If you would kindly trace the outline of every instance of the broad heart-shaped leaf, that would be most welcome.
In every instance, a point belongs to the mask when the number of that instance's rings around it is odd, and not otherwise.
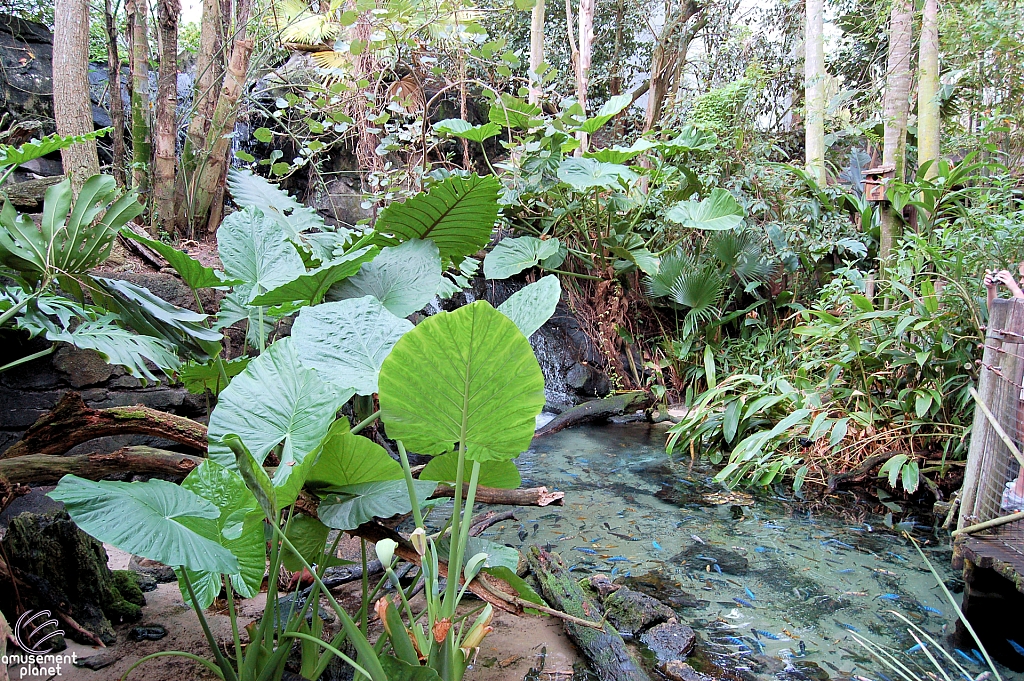
[[[388,679],[400,679],[403,681],[443,681],[434,669],[430,667],[419,665],[414,665],[399,659],[390,655],[381,655],[379,659]]]
[[[213,504],[219,509],[219,517],[211,529],[209,523],[195,526],[188,518],[181,522],[208,539],[218,543],[233,554],[239,563],[239,571],[230,575],[233,590],[245,598],[251,598],[259,592],[266,566],[266,547],[263,528],[263,516],[254,497],[239,475],[212,461],[206,459],[182,481],[181,486]],[[200,607],[204,609],[210,606],[222,587],[220,573],[188,571],[188,576],[197,595]],[[188,601],[188,590],[181,584],[183,597]]]
[[[227,216],[217,231],[218,249],[221,260],[227,274],[232,278],[243,280],[251,296],[255,296],[284,284],[305,273],[305,267],[300,256],[279,224],[254,208],[247,208]]]
[[[403,479],[404,475],[400,464],[390,457],[384,449],[369,439],[350,432],[347,419],[341,418],[332,425],[328,434],[321,443],[316,462],[307,478],[307,486],[318,492],[360,483]]]
[[[665,153],[670,155],[680,153],[696,151],[707,151],[713,149],[717,144],[718,140],[714,133],[702,130],[691,125],[684,125],[681,130],[679,135],[671,140],[658,143],[658,147]]]
[[[602,162],[617,164],[622,164],[634,158],[644,151],[659,147],[659,144],[641,137],[628,147],[616,146],[609,148],[585,152],[583,157],[592,158]]]
[[[130,553],[161,562],[167,565],[232,574],[239,571],[239,562],[228,550],[203,536],[213,532],[220,513],[215,505],[181,486],[158,479],[140,482],[89,481],[73,475],[65,475],[48,496],[63,503],[67,511],[78,527],[98,540]],[[200,534],[185,524],[195,527],[205,522],[209,530]]]
[[[498,307],[498,311],[512,320],[527,339],[542,326],[554,313],[561,296],[561,287],[557,275],[548,275],[535,282],[528,285],[515,293]]]
[[[307,564],[315,566],[319,565],[328,566],[351,564],[351,562],[327,554],[327,542],[330,529],[316,518],[296,513],[289,521],[286,531],[286,536]],[[285,547],[282,551],[282,557],[285,568],[292,571],[298,571],[303,568],[303,564],[296,555]]]
[[[528,268],[536,266],[539,262],[557,254],[560,246],[558,239],[549,239],[543,240],[530,236],[525,236],[516,238],[506,238],[499,242],[484,259],[484,274],[487,279],[504,279],[519,273]]]
[[[542,113],[541,108],[518,99],[504,92],[497,101],[492,103],[488,114],[490,122],[502,127],[526,130],[536,127],[543,122],[538,118]]]
[[[503,567],[516,572],[520,556],[518,549],[498,544],[479,537],[469,537],[464,556],[472,556],[478,553],[486,553],[488,557],[483,567],[492,568]],[[440,555],[445,556],[450,555],[450,535],[446,535],[438,540],[436,544]]]
[[[479,484],[486,487],[509,489],[517,489],[522,482],[518,469],[510,459],[506,461],[488,461],[481,463]],[[452,452],[435,457],[429,461],[420,474],[420,479],[452,483],[457,479],[458,452]]]
[[[192,289],[213,288],[225,287],[245,283],[240,279],[228,279],[223,273],[206,266],[186,253],[160,241],[147,238],[126,227],[121,230],[122,236],[140,243],[157,252],[178,272],[184,282]]]
[[[227,185],[232,198],[237,205],[244,208],[255,208],[280,227],[289,238],[296,239],[300,233],[312,229],[324,229],[325,224],[323,218],[312,208],[301,203],[274,184],[248,170],[231,168],[227,175]]]
[[[665,213],[665,217],[670,220],[692,229],[715,230],[726,230],[733,229],[742,224],[745,214],[743,209],[730,192],[722,188],[715,188],[706,198],[698,202],[692,199],[678,203]]]
[[[438,248],[432,241],[414,239],[392,247],[385,247],[372,261],[362,265],[359,272],[331,287],[325,298],[332,301],[372,296],[381,302],[385,308],[398,317],[406,317],[423,308],[435,295],[441,280],[441,262]]]
[[[582,192],[595,188],[613,188],[619,186],[620,180],[631,181],[638,179],[636,173],[625,166],[613,163],[604,163],[591,158],[579,158],[571,157],[563,160],[559,163],[557,173],[558,179],[569,185],[574,189]]]
[[[498,124],[491,122],[481,125],[473,125],[463,119],[445,119],[434,124],[435,132],[465,139],[469,141],[480,143],[501,133],[501,128]]]
[[[542,373],[528,341],[511,320],[485,302],[479,301],[450,312],[442,312],[426,319],[400,339],[382,365],[379,380],[380,413],[389,437],[402,440],[410,450],[434,455],[452,451],[457,443],[465,444],[467,458],[480,461],[512,459],[529,447],[535,428],[535,418],[544,405],[544,385]]]
[[[629,93],[610,97],[601,108],[596,116],[585,121],[578,129],[589,134],[592,134],[609,122],[612,118],[632,104],[634,98]]]
[[[382,363],[402,336],[413,328],[412,323],[389,312],[372,295],[328,303],[302,309],[292,328],[292,341],[304,365],[315,369],[322,379],[341,390],[350,389],[361,395],[371,395],[378,391],[378,375]]]
[[[497,199],[501,184],[494,176],[479,176],[474,174],[467,177],[454,175],[424,193],[420,193],[401,203],[392,203],[382,211],[375,226],[377,243],[390,246],[413,239],[430,239],[437,245],[442,260],[458,259],[476,252],[488,243],[499,209]]]
[[[375,517],[386,518],[411,512],[412,504],[409,498],[406,480],[391,480],[364,483],[336,488],[332,493],[323,498],[318,508],[318,516],[325,525],[334,529],[345,530],[353,529]],[[437,482],[414,480],[414,488],[421,507],[436,488]]]
[[[320,303],[330,287],[336,283],[358,272],[362,265],[372,260],[379,250],[376,246],[367,246],[330,261],[315,270],[301,274],[290,281],[251,299],[249,305],[262,306],[270,306],[296,302],[301,302],[313,305]]]
[[[232,378],[242,372],[251,359],[246,357],[240,357],[233,360],[221,360],[215,359],[204,364],[189,363],[181,367],[177,373],[178,378],[184,386],[190,393],[203,395],[208,389],[215,397],[225,388]],[[224,375],[220,372],[222,366]],[[223,380],[226,374],[227,381]]]
[[[351,391],[340,394],[320,380],[315,371],[302,365],[299,360],[291,337],[275,343],[246,367],[221,394],[211,417],[208,432],[210,458],[232,470],[237,469],[234,452],[221,441],[225,435],[234,434],[240,438],[258,464],[262,464],[271,450],[283,443],[279,456],[280,462],[272,481],[277,494],[279,507],[292,501],[308,472],[301,465],[309,454],[315,450],[335,419],[336,412],[352,395]]]

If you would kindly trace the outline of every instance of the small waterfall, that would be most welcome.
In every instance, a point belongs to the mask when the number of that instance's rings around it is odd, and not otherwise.
[[[576,404],[578,400],[572,388],[567,384],[565,379],[568,367],[565,360],[569,359],[571,367],[571,359],[567,357],[566,349],[547,334],[542,329],[530,336],[530,342],[541,368],[545,383],[545,391],[546,409],[561,411]]]

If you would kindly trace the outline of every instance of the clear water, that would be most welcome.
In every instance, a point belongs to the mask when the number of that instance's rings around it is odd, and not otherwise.
[[[664,452],[665,427],[634,423],[572,429],[541,438],[517,460],[526,486],[543,485],[566,492],[565,507],[519,508],[518,520],[493,527],[484,536],[494,541],[522,548],[537,544],[561,555],[579,577],[604,572],[614,579],[641,578],[662,600],[674,600],[681,620],[698,631],[699,641],[693,665],[715,675],[736,678],[849,678],[857,675],[880,681],[896,676],[869,658],[850,633],[855,630],[867,639],[903,652],[915,645],[905,625],[887,611],[897,610],[941,642],[951,633],[956,615],[910,543],[868,507],[840,497],[832,509],[816,511],[795,499],[787,488],[754,496],[729,491],[713,481],[713,469],[687,458],[670,462]],[[934,535],[931,527],[913,523],[912,532],[946,581],[958,577],[949,566],[948,536]],[[928,662],[920,653],[899,654],[903,661]],[[975,677],[984,669],[961,661]]]

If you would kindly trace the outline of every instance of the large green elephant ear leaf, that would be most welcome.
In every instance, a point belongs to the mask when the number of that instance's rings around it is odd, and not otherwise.
[[[246,292],[245,301],[289,282],[306,273],[303,261],[279,224],[253,207],[230,214],[217,229],[218,251],[227,276],[247,282],[235,288]]]
[[[315,305],[320,303],[332,285],[358,272],[362,265],[372,260],[378,251],[377,246],[369,246],[347,253],[324,264],[319,268],[300,274],[290,281],[257,296],[250,300],[249,305],[270,306],[292,303]]]
[[[692,199],[678,203],[665,213],[665,218],[689,228],[716,231],[733,229],[742,224],[745,213],[743,208],[735,199],[730,192],[722,188],[715,188],[706,198],[698,202]]]
[[[208,431],[210,459],[232,470],[237,468],[235,453],[222,441],[225,436],[231,434],[237,435],[258,464],[262,464],[271,450],[282,444],[279,455],[280,463],[272,479],[279,507],[291,503],[314,460],[305,461],[325,436],[339,409],[353,394],[351,390],[341,393],[323,382],[314,370],[300,363],[292,338],[287,338],[272,344],[268,350],[249,363],[221,394],[211,417]]]
[[[540,262],[558,254],[560,246],[558,239],[548,239],[544,240],[530,236],[514,238],[507,238],[498,243],[484,259],[484,274],[487,279],[505,279],[536,265]]]
[[[524,335],[528,338],[547,322],[554,313],[561,296],[561,287],[557,275],[548,275],[516,292],[503,303],[499,305],[498,310],[512,320]]]
[[[323,498],[318,508],[318,516],[323,523],[333,529],[346,530],[353,529],[375,518],[389,518],[395,515],[408,513],[412,510],[406,480],[388,480],[362,483],[335,488]],[[432,481],[414,480],[414,488],[421,507],[436,489],[437,483]]]
[[[522,482],[518,469],[510,459],[506,461],[488,461],[481,464],[479,482],[481,486],[506,489],[517,489]],[[457,479],[457,473],[458,455],[456,451],[432,458],[420,473],[419,480],[433,480],[453,484]]]
[[[467,177],[453,176],[402,203],[392,203],[382,211],[375,226],[376,232],[375,241],[382,245],[390,246],[413,239],[430,239],[435,243],[443,260],[457,260],[477,252],[488,243],[498,212],[497,198],[501,185],[494,176],[479,176],[474,174]]]
[[[361,483],[403,479],[404,475],[401,466],[379,445],[367,438],[352,434],[346,419],[342,418],[335,422],[321,444],[316,463],[313,467],[307,479],[307,486],[318,492]]]
[[[122,550],[172,566],[184,566],[194,570],[230,574],[239,573],[239,563],[229,550],[207,538],[216,532],[216,523],[221,513],[216,506],[193,492],[173,483],[156,479],[144,482],[89,481],[73,475],[65,475],[48,496],[63,503],[70,516],[81,529],[101,542],[108,543]],[[202,528],[201,534],[194,528]]]
[[[414,239],[392,247],[384,248],[372,261],[363,265],[358,273],[332,286],[325,299],[333,301],[372,296],[397,317],[406,317],[423,308],[435,295],[441,282],[441,262],[438,248],[432,241]]]
[[[303,204],[273,183],[244,169],[229,169],[227,176],[227,185],[232,198],[237,205],[244,208],[256,208],[270,220],[277,224],[291,239],[299,239],[299,233],[312,229],[324,229],[325,225],[323,218],[312,208]]]
[[[396,316],[384,308],[376,298],[366,297],[327,303],[303,309],[292,328],[292,341],[304,364],[316,370],[322,379],[339,389],[363,395],[371,395],[378,391],[378,373],[383,362],[400,338],[414,327],[411,322]]]
[[[380,413],[389,437],[403,441],[410,450],[433,455],[449,452],[458,444],[465,445],[467,458],[477,461],[512,459],[529,447],[535,428],[535,418],[544,405],[544,386],[542,373],[528,341],[511,320],[485,302],[479,301],[449,313],[443,312],[428,318],[400,339],[382,365],[379,380]]]
[[[205,460],[182,481],[181,486],[213,504],[219,510],[219,516],[213,524],[194,525],[189,519],[182,520],[184,524],[230,551],[238,560],[239,570],[230,575],[232,589],[244,598],[252,598],[259,592],[266,566],[266,549],[263,527],[263,515],[254,497],[238,474],[210,460]],[[195,571],[187,568],[181,568],[186,570],[200,607],[204,609],[210,606],[222,588],[220,573]],[[189,603],[189,594],[182,583],[182,597]]]

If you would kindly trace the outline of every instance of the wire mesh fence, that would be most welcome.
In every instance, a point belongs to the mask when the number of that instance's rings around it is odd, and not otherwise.
[[[980,368],[978,386],[975,394],[976,408],[964,484],[961,492],[958,530],[985,523],[993,526],[971,532],[973,536],[998,538],[1024,556],[1024,417],[1024,299],[997,299],[992,306]],[[1011,522],[994,523],[997,519],[1013,518]]]

